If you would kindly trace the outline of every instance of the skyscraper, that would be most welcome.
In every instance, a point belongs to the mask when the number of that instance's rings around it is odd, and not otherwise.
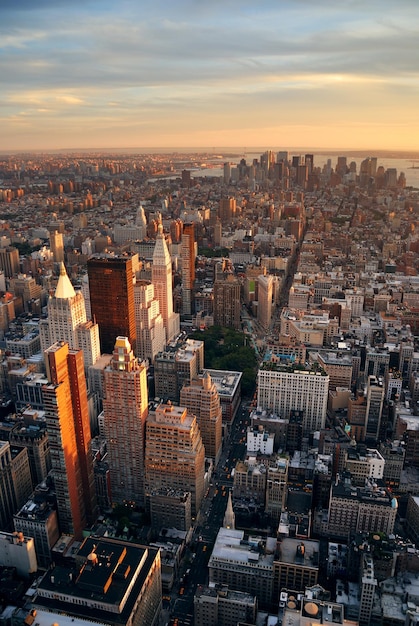
[[[292,409],[303,410],[303,433],[310,433],[325,427],[327,404],[329,385],[329,377],[323,369],[316,364],[306,368],[277,364],[271,361],[263,364],[258,373],[258,389],[257,406],[288,420]]]
[[[104,388],[103,409],[104,431],[107,440],[108,450],[108,462],[110,467],[111,489],[112,501],[121,503],[126,500],[134,501],[139,506],[144,505],[144,448],[145,426],[148,410],[148,398],[146,369],[144,364],[140,364],[134,355],[128,337],[118,336],[116,340],[110,364],[104,370]]]
[[[137,281],[134,287],[134,294],[137,340],[137,357],[143,360],[148,359],[152,363],[156,354],[164,350],[166,343],[166,333],[162,316],[160,312],[159,302],[155,296],[154,285],[145,280]]]
[[[366,394],[367,402],[366,414],[365,437],[368,440],[375,441],[379,438],[385,392],[383,382],[383,380],[372,375],[368,377]]]
[[[160,311],[162,315],[166,332],[166,341],[170,342],[180,333],[180,324],[179,315],[173,312],[172,262],[163,233],[163,226],[159,222],[155,247],[153,255],[152,272],[152,282],[154,286],[156,295],[160,305]]]
[[[195,260],[196,256],[195,249],[195,226],[192,222],[184,225],[182,237],[181,248],[182,278],[182,311],[183,315],[189,315],[194,312],[193,309],[193,292],[195,277]]]
[[[216,279],[214,283],[214,323],[217,325],[240,329],[240,285],[238,281],[232,274],[228,274],[225,278]]]
[[[76,293],[66,272],[65,266],[62,262],[60,265],[60,274],[54,295],[50,296],[47,307],[48,312],[48,316],[47,320],[42,320],[40,331],[41,343],[41,349],[44,351],[50,346],[58,341],[66,341],[73,350],[77,345],[76,333],[76,329],[78,325],[86,322],[86,313],[84,303],[84,298],[81,292]]]
[[[53,255],[53,259],[55,263],[60,263],[64,262],[64,251],[63,234],[53,229],[50,233],[50,249]]]
[[[272,308],[273,292],[274,280],[273,276],[268,274],[269,275],[259,275],[257,280],[258,284],[258,305],[257,316],[259,322],[264,329],[268,329],[270,325],[272,317]]]
[[[205,452],[197,420],[185,407],[178,407],[169,403],[159,405],[154,411],[150,411],[146,428],[146,451],[145,456],[147,491],[164,487],[169,487],[175,489],[182,489],[191,493],[191,503],[192,515],[197,515],[204,493]]]
[[[222,448],[222,410],[218,391],[208,372],[206,372],[202,377],[192,380],[190,384],[183,387],[180,393],[180,404],[188,408],[191,413],[196,415],[202,438],[205,449],[205,456],[213,458],[216,465],[218,463]]]
[[[47,306],[48,318],[40,321],[40,329],[41,349],[44,351],[53,344],[60,341],[68,343],[70,349],[83,349],[84,364],[86,368],[95,362],[100,354],[99,343],[99,331],[97,323],[87,322],[84,297],[81,291],[76,292],[66,272],[65,265],[60,263],[60,274],[54,295],[50,297]]]
[[[54,480],[61,532],[74,534],[77,539],[81,539],[83,528],[88,524],[93,523],[96,513],[96,501],[92,462],[90,451],[90,431],[82,351],[69,350],[68,343],[58,342],[48,348],[45,352],[47,375],[49,383],[42,387],[50,445],[52,472]]]
[[[111,354],[117,337],[122,336],[127,337],[135,353],[136,347],[136,337],[132,256],[114,256],[103,254],[105,255],[95,255],[88,259],[87,263],[89,282],[90,301],[92,317],[99,325],[101,352]]]

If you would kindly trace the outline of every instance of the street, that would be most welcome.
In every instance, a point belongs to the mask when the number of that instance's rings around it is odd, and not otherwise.
[[[181,582],[173,588],[169,626],[191,626],[193,622],[194,606],[194,596],[198,585],[206,585],[208,581],[208,563],[215,540],[220,527],[222,526],[228,499],[229,490],[233,488],[233,470],[237,461],[243,458],[246,450],[246,429],[249,422],[249,412],[248,403],[242,402],[231,427],[229,437],[226,442],[207,494],[202,503],[190,546],[186,552],[181,570]]]

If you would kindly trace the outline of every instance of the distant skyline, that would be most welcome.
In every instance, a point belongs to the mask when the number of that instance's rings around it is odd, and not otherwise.
[[[315,147],[319,150],[388,150],[419,151],[419,2],[415,0],[348,0],[344,3],[334,3],[329,0],[206,0],[178,0],[149,2],[92,0],[1,0],[0,13],[0,151],[39,150],[153,148],[249,146]]]

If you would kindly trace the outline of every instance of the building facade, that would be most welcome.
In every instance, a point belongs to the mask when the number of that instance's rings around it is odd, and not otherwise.
[[[89,258],[87,264],[89,282],[90,304],[92,317],[99,325],[101,353],[112,354],[117,336],[124,336],[128,339],[135,354],[136,347],[136,332],[134,302],[133,265],[131,256],[114,256],[103,254],[105,255],[95,255]]]
[[[163,487],[169,487],[177,490],[181,489],[191,493],[191,508],[193,517],[197,515],[204,493],[205,451],[196,417],[183,407],[178,407],[168,403],[159,405],[149,413],[146,428],[145,468],[148,493]]]
[[[133,353],[128,337],[116,337],[112,358],[109,365],[103,370],[104,382],[103,415],[104,427],[104,434],[107,440],[108,462],[110,467],[111,489],[112,502],[134,501],[139,506],[144,506],[144,466],[145,424],[148,412],[148,397],[146,369],[144,364],[138,362]]]

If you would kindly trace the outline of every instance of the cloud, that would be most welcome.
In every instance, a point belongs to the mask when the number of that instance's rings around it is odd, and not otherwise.
[[[311,0],[267,0],[257,3],[246,0],[180,0],[139,3],[132,0],[121,0],[117,4],[100,0],[75,1],[59,0],[27,2],[3,0],[0,11],[7,19],[0,20],[0,106],[12,118],[25,111],[36,121],[38,115],[44,124],[61,119],[63,126],[90,121],[92,133],[103,129],[111,119],[115,127],[125,127],[141,114],[151,127],[175,122],[173,115],[182,123],[186,116],[194,120],[195,129],[215,120],[223,128],[234,122],[234,112],[245,110],[246,116],[269,119],[275,115],[274,105],[288,107],[287,116],[305,108],[317,119],[336,114],[332,108],[338,106],[340,115],[353,119],[353,108],[360,107],[372,117],[390,111],[397,117],[408,114],[418,96],[417,78],[419,63],[419,4],[414,0],[402,0],[396,5],[388,0],[348,1],[343,5],[320,0],[314,6]]]

